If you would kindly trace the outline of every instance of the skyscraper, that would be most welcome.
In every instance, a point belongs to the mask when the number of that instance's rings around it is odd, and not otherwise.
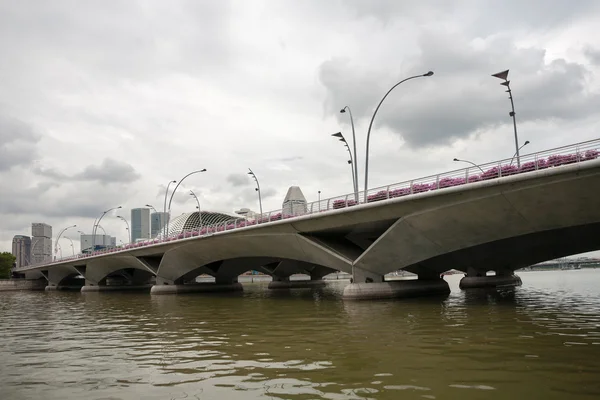
[[[131,240],[133,244],[139,239],[146,239],[150,238],[150,208],[136,208],[131,210]]]
[[[15,235],[12,242],[12,253],[16,258],[15,262],[17,268],[25,266],[30,265],[31,253],[31,239],[29,236],[19,235]]]
[[[154,238],[161,232],[164,226],[168,220],[168,213],[162,212],[156,212],[151,214],[151,237]]]
[[[52,261],[52,228],[50,225],[43,223],[32,223],[32,235],[33,237],[31,243],[31,255],[30,264],[37,264]]]

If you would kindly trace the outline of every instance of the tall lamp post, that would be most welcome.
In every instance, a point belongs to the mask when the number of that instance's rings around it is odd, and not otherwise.
[[[256,182],[257,186],[258,187],[254,190],[258,192],[259,203],[261,219],[262,219],[263,212],[262,205],[262,200],[261,196],[260,185],[258,180],[256,176],[253,171],[249,168],[247,169],[249,170],[248,174],[251,175]]]
[[[339,141],[344,143],[345,147],[346,147],[349,154],[350,160],[348,160],[348,164],[350,164],[352,173],[353,186],[353,190],[355,195],[355,201],[358,202],[358,184],[355,172],[356,172],[355,167],[356,160],[353,156],[352,152],[345,138],[341,132],[336,133],[331,136],[339,138]]]
[[[479,169],[482,173],[484,172],[479,165],[476,164],[472,162],[467,160],[463,160],[456,158],[454,158],[453,161],[458,162],[463,162],[468,163]]]
[[[114,207],[104,211],[93,228],[92,235],[92,251],[96,250],[95,249],[95,240],[97,228],[99,227],[100,222],[105,215],[111,211],[122,208],[122,206],[117,206],[119,207]]]
[[[197,207],[199,215],[199,231],[202,227],[202,218],[200,204],[199,200],[195,193],[191,190],[190,191],[190,195],[194,197],[197,203]]]
[[[526,145],[530,144],[530,141],[525,141],[525,143],[521,146],[518,148],[518,152],[519,151],[525,147]],[[517,154],[517,152],[515,152],[515,153],[511,159],[510,165],[512,165],[512,163],[514,159]]]
[[[182,182],[189,176],[198,173],[205,172],[207,171],[204,167],[204,169],[193,171],[184,176],[177,184],[174,189],[170,197],[170,199],[168,205],[168,215],[170,215],[171,208],[171,203],[174,195],[177,189]],[[167,228],[167,232],[168,234],[169,222],[170,218],[169,217],[166,224]]]
[[[168,183],[165,193],[164,205],[163,210],[163,218],[168,219],[166,206],[167,208],[167,199],[169,188],[172,183],[176,183],[178,181],[173,180]],[[162,231],[163,229],[163,238],[167,237],[166,236],[167,223],[166,219],[163,224]]]
[[[71,239],[68,237],[65,236],[62,238],[67,239],[70,241],[70,245],[72,248],[72,255],[74,255],[74,245],[72,239]]]
[[[370,122],[367,134],[366,146],[365,165],[365,177],[364,198],[364,202],[367,203],[368,179],[369,155],[369,151],[370,135],[374,119],[380,107],[383,102],[394,88],[407,81],[413,79],[432,76],[434,73],[430,71],[424,74],[412,76],[405,79],[397,83],[389,89],[387,93],[382,98],[374,112]]]
[[[131,236],[131,232],[130,227],[128,222],[125,218],[121,216],[117,216],[117,218],[118,218],[125,222],[126,226],[126,229],[128,233],[128,241],[130,244],[132,240]]]
[[[78,225],[73,225],[62,229],[59,233],[55,242],[54,255],[54,260],[56,260],[56,255],[58,251],[58,245],[59,247],[58,241],[61,237],[62,234],[68,229],[76,227]],[[61,252],[61,259],[62,257],[62,250]]]
[[[340,113],[345,113],[347,109],[350,119],[352,131],[353,141],[353,160],[355,188],[355,199],[358,203],[358,179],[359,181],[358,168],[357,152],[356,143],[355,128],[353,118],[351,110],[349,106],[345,106],[344,108],[340,110]]]
[[[516,153],[515,151],[517,161],[517,165],[520,169],[520,159],[518,139],[516,120],[515,113],[514,102],[510,85],[510,81],[507,80],[509,69],[492,75],[492,76],[503,80],[505,81],[500,84],[507,87],[506,91],[509,95],[512,110],[509,114],[513,120],[514,131],[515,145]]]

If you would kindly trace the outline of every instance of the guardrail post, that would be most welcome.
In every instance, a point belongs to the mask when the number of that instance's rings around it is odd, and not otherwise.
[[[414,194],[413,186],[413,182],[415,181],[411,180],[410,183],[410,194]]]
[[[498,162],[498,177],[502,177],[501,162]]]
[[[535,154],[534,157],[534,170],[536,170],[537,172],[538,168],[538,163],[537,154]]]
[[[576,149],[577,158],[577,162],[579,163],[581,159],[579,151],[579,146],[577,146]]]
[[[386,191],[386,199],[389,199],[390,198],[390,194],[389,192],[390,186],[387,186]]]
[[[466,168],[465,173],[465,183],[469,183],[468,179],[469,177],[469,168]]]
[[[438,190],[439,188],[439,175],[440,174],[436,175],[436,186]]]
[[[327,202],[327,206],[326,211],[330,210],[329,209],[331,199],[328,199]]]

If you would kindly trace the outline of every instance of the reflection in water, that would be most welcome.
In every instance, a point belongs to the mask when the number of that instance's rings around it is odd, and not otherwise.
[[[244,294],[190,294],[171,296],[151,296],[147,294],[0,292],[0,327],[5,334],[0,345],[0,382],[3,399],[47,398],[132,399],[243,399],[448,399],[563,398],[590,399],[600,397],[599,368],[600,344],[600,271],[575,271],[522,273],[523,287],[492,290],[458,291],[459,276],[447,276],[453,292],[445,297],[371,302],[343,302],[340,298],[345,282],[331,282],[327,287],[312,290],[268,291],[265,283],[246,285]]]

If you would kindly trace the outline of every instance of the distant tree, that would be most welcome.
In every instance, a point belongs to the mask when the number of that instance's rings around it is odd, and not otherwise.
[[[16,259],[16,257],[9,252],[4,252],[0,253],[0,279],[6,279],[10,278],[10,275],[11,269]]]

